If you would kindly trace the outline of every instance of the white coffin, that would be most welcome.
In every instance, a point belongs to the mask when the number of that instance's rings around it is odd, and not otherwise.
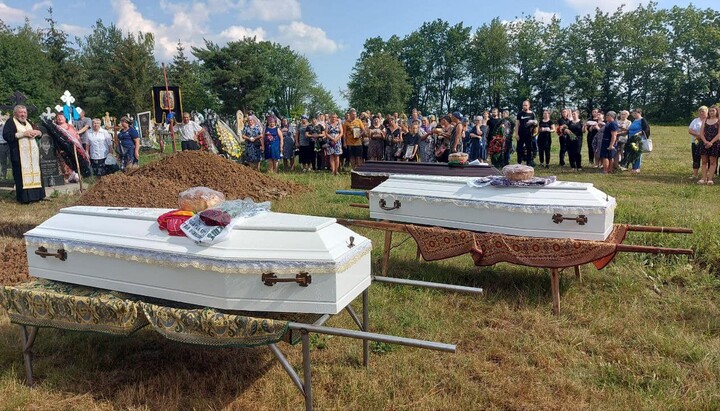
[[[228,310],[240,310],[336,314],[371,284],[371,241],[336,223],[336,219],[269,212],[245,219],[236,226],[228,240],[209,247],[197,245],[186,237],[172,237],[158,228],[157,217],[170,210],[163,209],[85,207],[71,207],[65,209],[25,234],[30,274],[37,277]],[[294,282],[265,285],[261,279],[262,273],[275,273],[278,278],[293,278],[303,271],[311,277],[310,285],[301,286]],[[53,257],[41,257],[35,253],[41,245],[53,254],[60,248],[67,253],[66,261]]]
[[[503,187],[499,186],[471,187],[466,183],[473,178],[455,177],[409,176],[393,176],[369,192],[370,217],[376,219],[462,229],[483,232],[493,232],[513,235],[552,238],[567,238],[589,240],[605,240],[613,228],[615,199],[598,190],[591,183],[562,182],[558,181],[542,187]],[[578,217],[585,221],[581,224],[574,220],[567,219]]]

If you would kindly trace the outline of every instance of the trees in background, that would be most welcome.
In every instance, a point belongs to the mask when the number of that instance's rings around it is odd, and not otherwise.
[[[35,30],[28,23],[18,28],[10,28],[0,20],[0,99],[17,90],[29,97],[28,103],[41,107],[54,107],[65,89],[70,90],[76,98],[75,105],[83,108],[92,116],[102,116],[107,111],[116,116],[144,111],[151,108],[151,87],[165,84],[162,71],[154,56],[154,38],[150,33],[126,33],[113,24],[107,25],[98,19],[89,35],[72,40],[56,23],[49,8],[48,28]],[[301,114],[310,110],[339,111],[330,93],[320,84],[307,58],[285,46],[252,38],[247,38],[221,46],[207,41],[203,47],[190,50],[197,60],[191,61],[184,46],[179,42],[173,60],[166,65],[168,82],[181,88],[184,110],[189,111],[209,108],[228,115],[239,109],[260,111],[270,108],[282,115]]]
[[[233,41],[222,47],[207,40],[204,48],[193,48],[192,52],[198,59],[199,64],[206,73],[207,82],[206,86],[216,94],[220,102],[220,112],[233,113],[237,109],[258,111],[269,108],[284,116],[297,112],[302,112],[315,97],[330,98],[329,92],[323,95],[320,86],[307,58],[285,46],[267,41],[258,41],[254,38],[246,38],[239,41]]]
[[[185,52],[185,48],[180,41],[176,47],[177,52],[173,58],[173,60],[166,68],[169,84],[179,86],[182,94],[183,109],[186,111],[195,110],[199,111],[205,109],[217,110],[219,105],[219,100],[216,94],[209,88],[205,86],[210,80],[209,74],[198,61],[190,61]]]
[[[53,83],[51,64],[49,59],[42,47],[42,35],[27,24],[15,30],[11,30],[3,24],[0,30],[0,97],[4,98],[10,95],[15,91],[19,91],[28,97],[27,103],[39,107],[46,107],[62,94]]]
[[[630,10],[619,8],[613,12],[603,12],[598,9],[591,15],[579,16],[566,26],[556,17],[546,24],[528,16],[507,23],[496,19],[479,27],[471,34],[470,29],[459,24],[454,27],[441,20],[428,21],[402,39],[394,35],[386,41],[378,37],[367,39],[348,86],[351,101],[362,102],[382,93],[363,84],[361,73],[369,82],[378,76],[368,71],[370,58],[382,52],[401,61],[408,76],[411,90],[403,109],[417,108],[426,113],[442,113],[457,109],[474,113],[493,107],[517,110],[524,99],[530,99],[535,108],[575,107],[586,111],[596,107],[604,109],[629,109],[636,106],[644,107],[647,117],[660,122],[686,121],[700,105],[717,103],[720,96],[720,11],[692,6],[658,9],[654,2]]]
[[[411,88],[407,73],[402,63],[393,55],[385,51],[379,51],[368,56],[359,63],[352,72],[348,85],[350,106],[359,107],[363,110],[370,110],[375,113],[379,111],[385,113],[399,111],[403,111],[410,96]]]

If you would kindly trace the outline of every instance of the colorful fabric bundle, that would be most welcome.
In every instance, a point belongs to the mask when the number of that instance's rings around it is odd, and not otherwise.
[[[162,230],[168,231],[170,236],[185,236],[185,234],[180,228],[182,224],[194,215],[193,211],[175,210],[160,215],[157,220],[160,228]]]

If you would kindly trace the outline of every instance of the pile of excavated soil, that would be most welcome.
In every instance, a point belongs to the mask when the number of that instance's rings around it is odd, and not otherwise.
[[[183,151],[127,174],[118,173],[104,177],[91,189],[80,198],[77,204],[82,205],[125,207],[154,207],[177,208],[179,193],[191,187],[204,186],[223,193],[228,200],[249,197],[256,201],[264,201],[282,199],[304,190],[302,185],[282,181],[216,155],[198,151]]]
[[[11,285],[27,281],[30,279],[29,275],[25,243],[21,240],[16,240],[3,246],[0,246],[0,285]]]
[[[89,190],[81,196],[77,203],[79,205],[98,206],[121,207],[174,208],[178,208],[178,194],[185,189],[175,181],[164,179],[115,173],[104,177]]]

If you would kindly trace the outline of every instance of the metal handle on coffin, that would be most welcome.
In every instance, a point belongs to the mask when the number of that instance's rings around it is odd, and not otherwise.
[[[401,203],[399,200],[395,200],[393,204],[393,207],[387,207],[387,204],[385,199],[380,199],[379,202],[379,207],[384,210],[389,211],[393,210],[398,209],[401,207]]]
[[[586,215],[577,215],[579,216],[573,218],[569,217],[565,217],[561,214],[557,213],[558,214],[553,214],[552,219],[554,223],[559,224],[566,220],[570,221],[574,221],[579,225],[585,225],[588,221],[588,219]]]
[[[295,277],[282,278],[278,278],[276,274],[272,272],[268,273],[263,273],[261,276],[261,280],[265,286],[272,286],[277,283],[296,283],[302,287],[308,287],[311,283],[312,277],[309,273],[305,272],[301,272],[295,275]]]
[[[58,249],[56,253],[48,252],[47,248],[40,246],[34,253],[39,256],[43,258],[49,257],[53,257],[57,258],[62,261],[68,260],[67,259],[67,252],[63,249]]]

